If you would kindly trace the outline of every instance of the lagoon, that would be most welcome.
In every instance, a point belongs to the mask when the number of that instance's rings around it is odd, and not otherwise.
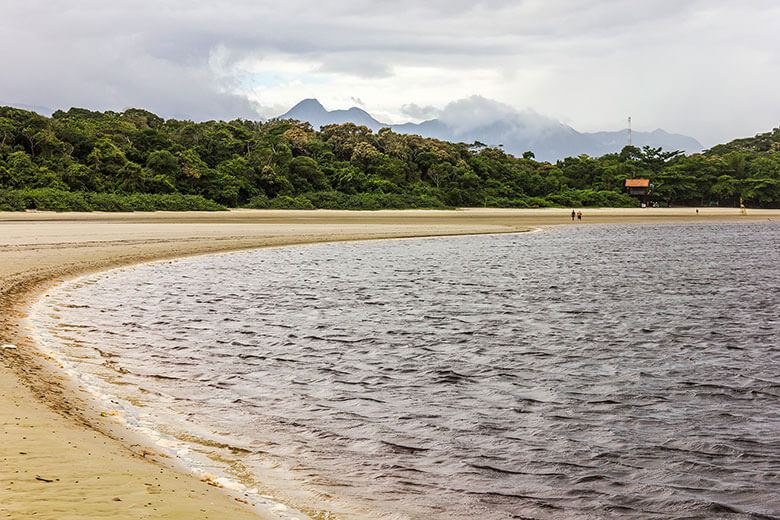
[[[118,411],[129,426],[146,431],[191,466],[226,476],[232,481],[314,516],[331,512],[340,518],[507,518],[703,516],[744,517],[780,514],[780,468],[779,349],[780,226],[771,223],[566,226],[533,234],[385,241],[270,249],[145,265],[87,277],[65,285],[44,300],[35,321],[44,344],[62,355],[94,393]]]

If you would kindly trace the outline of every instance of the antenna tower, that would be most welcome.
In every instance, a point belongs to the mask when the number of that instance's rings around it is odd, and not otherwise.
[[[628,145],[631,146],[632,144],[632,139],[631,120],[631,116],[628,116]]]

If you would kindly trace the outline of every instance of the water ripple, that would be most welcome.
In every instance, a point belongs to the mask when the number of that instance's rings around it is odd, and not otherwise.
[[[71,347],[62,347],[81,371],[103,381],[108,394],[143,406],[144,418],[160,431],[197,441],[217,469],[242,468],[242,478],[307,509],[328,508],[342,518],[448,519],[565,518],[780,518],[780,226],[767,223],[567,227],[536,234],[328,245],[259,251],[185,260],[117,271],[51,297],[52,316],[40,318],[56,343],[66,330]]]

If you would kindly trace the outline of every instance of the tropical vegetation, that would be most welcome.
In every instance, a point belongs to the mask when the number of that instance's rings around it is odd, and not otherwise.
[[[653,187],[650,199],[662,205],[738,205],[741,199],[750,206],[780,207],[780,130],[716,146],[702,154],[685,155],[680,152],[627,146],[621,152],[594,158],[583,155],[551,163],[535,161],[531,150],[518,158],[483,143],[451,143],[382,129],[375,133],[365,127],[351,124],[323,126],[318,132],[307,123],[289,120],[253,121],[245,120],[196,122],[162,118],[143,109],[99,112],[78,108],[56,112],[50,117],[11,107],[0,107],[0,210],[43,209],[61,211],[217,210],[229,207],[278,208],[344,208],[353,209],[466,207],[637,206],[640,202],[624,193],[625,178],[649,178]]]

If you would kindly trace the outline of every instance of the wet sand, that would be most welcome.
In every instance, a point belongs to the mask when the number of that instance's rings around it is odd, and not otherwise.
[[[524,231],[534,227],[572,223],[567,209],[520,210],[471,209],[454,211],[260,211],[242,210],[214,213],[145,213],[123,214],[77,213],[0,213],[0,345],[14,345],[0,350],[0,518],[48,518],[55,519],[106,518],[140,519],[145,518],[261,518],[265,516],[213,485],[185,474],[177,465],[116,424],[109,411],[94,409],[60,373],[56,364],[36,349],[25,319],[28,305],[57,280],[118,266],[153,260],[252,248],[330,241]],[[581,224],[780,220],[780,210],[749,210],[746,217],[733,208],[701,208],[698,216],[692,208],[667,209],[585,209]]]

